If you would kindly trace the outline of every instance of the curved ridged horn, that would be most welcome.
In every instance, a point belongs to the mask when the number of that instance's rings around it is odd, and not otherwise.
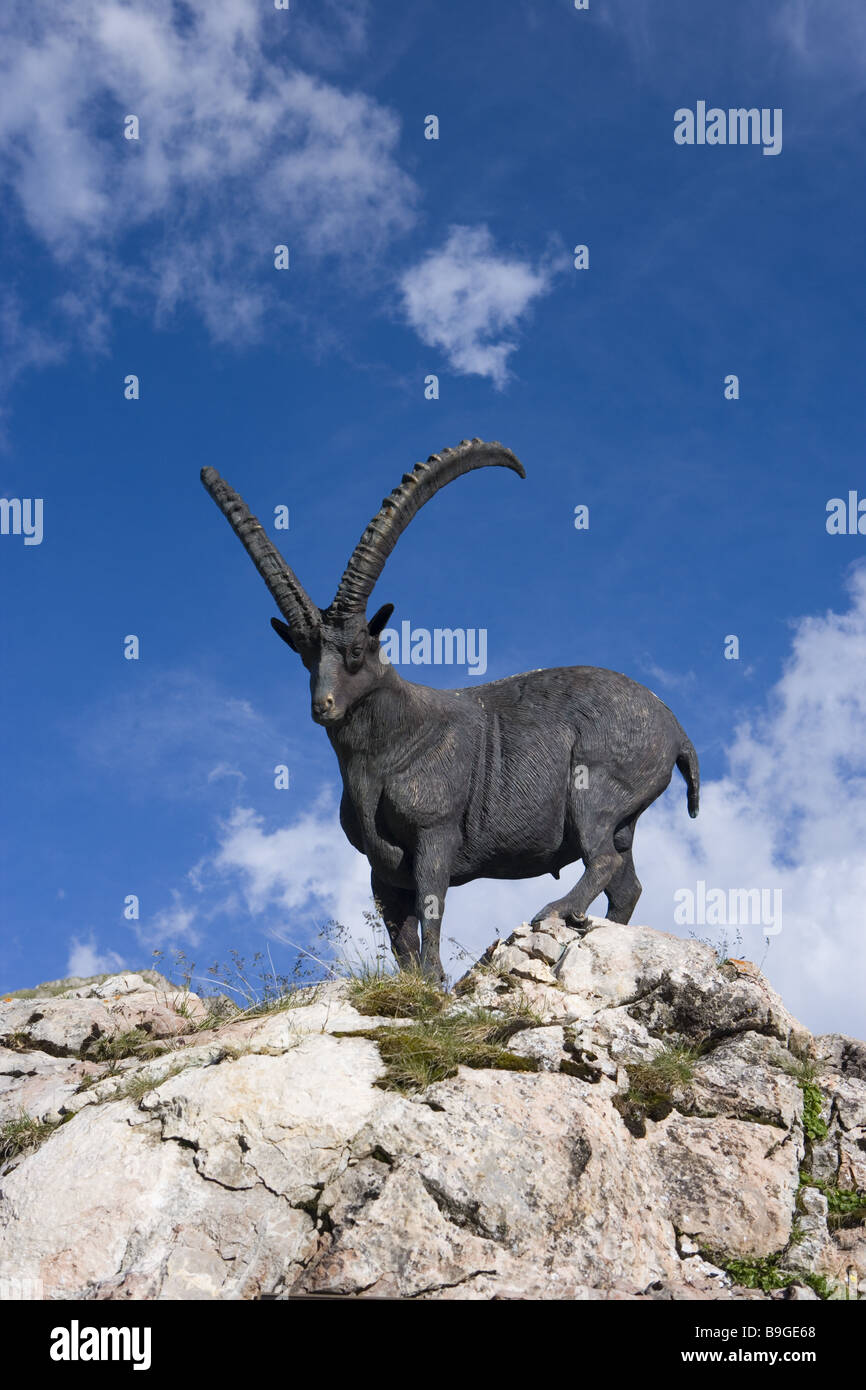
[[[227,519],[253,561],[294,634],[299,635],[314,632],[320,625],[320,613],[282,556],[266,535],[262,526],[243,500],[211,466],[201,469],[201,481]]]
[[[497,442],[486,443],[478,438],[433,455],[425,462],[419,462],[383,502],[380,510],[366,528],[348,563],[328,612],[336,615],[365,611],[368,598],[400,536],[421,507],[443,487],[465,473],[484,466],[505,466],[525,477],[524,467],[512,452]]]

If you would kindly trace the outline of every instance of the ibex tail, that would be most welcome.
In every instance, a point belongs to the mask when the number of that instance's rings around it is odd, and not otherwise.
[[[690,740],[686,736],[676,760],[676,765],[687,783],[687,802],[689,815],[693,818],[697,816],[699,807],[699,796],[700,778],[697,754]]]

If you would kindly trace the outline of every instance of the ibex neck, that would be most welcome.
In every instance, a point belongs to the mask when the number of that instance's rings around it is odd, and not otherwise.
[[[329,737],[338,754],[359,751],[371,752],[376,746],[391,744],[406,734],[415,733],[426,723],[425,715],[426,697],[435,694],[426,687],[414,685],[402,679],[393,667],[388,667],[379,684],[350,710],[349,715],[335,730],[328,730]]]

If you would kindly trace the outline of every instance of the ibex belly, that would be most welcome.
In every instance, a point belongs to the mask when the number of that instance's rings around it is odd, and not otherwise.
[[[477,877],[527,877],[551,871],[579,857],[580,849],[569,827],[568,804],[574,735],[565,727],[548,731],[547,740],[511,738],[496,713],[488,719],[484,746],[478,752],[463,827],[463,844],[454,868],[454,883]]]

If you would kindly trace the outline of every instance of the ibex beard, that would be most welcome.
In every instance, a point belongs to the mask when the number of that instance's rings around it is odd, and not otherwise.
[[[699,776],[696,751],[671,711],[649,690],[617,672],[582,666],[540,670],[465,689],[441,691],[406,681],[381,655],[379,637],[394,608],[388,603],[367,619],[367,603],[390,553],[416,512],[440,489],[463,474],[488,465],[507,467],[524,478],[522,463],[504,446],[475,439],[419,462],[386,499],[356,545],[329,608],[319,610],[238,494],[210,466],[202,469],[201,479],[258,567],[283,617],[270,619],[275,632],[299,655],[310,674],[312,718],[324,727],[338,759],[343,782],[340,821],[347,838],[371,863],[371,884],[400,968],[418,967],[441,983],[440,932],[447,888],[481,878],[520,879],[550,872],[558,879],[561,868],[582,859],[585,871],[572,891],[540,908],[534,923],[553,917],[578,927],[596,896],[606,893],[609,919],[628,923],[642,891],[631,856],[637,818],[668,786],[675,765],[686,779],[690,816],[698,812]]]

